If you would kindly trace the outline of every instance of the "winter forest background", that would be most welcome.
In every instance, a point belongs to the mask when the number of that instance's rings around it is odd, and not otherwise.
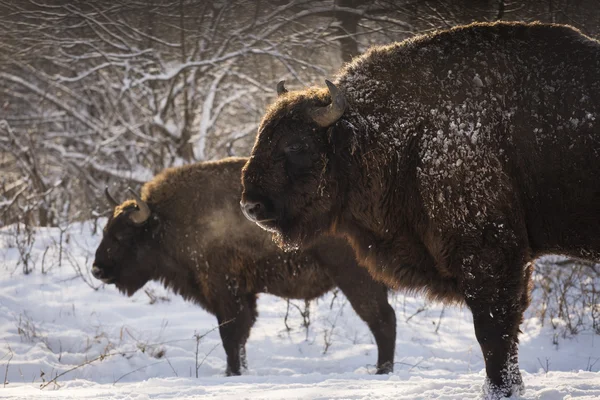
[[[277,82],[285,78],[288,89],[322,84],[346,62],[372,45],[407,39],[413,35],[475,21],[516,20],[567,23],[596,38],[600,38],[600,6],[597,0],[445,0],[105,0],[0,0],[0,229],[5,256],[0,263],[11,275],[47,274],[48,268],[67,266],[96,291],[101,286],[89,276],[90,258],[81,258],[70,239],[73,225],[98,235],[110,209],[102,193],[106,185],[121,200],[128,186],[136,189],[165,167],[249,153],[261,116],[275,96]],[[553,343],[583,332],[600,334],[600,267],[571,260],[545,260],[536,264],[535,295],[531,312],[555,331]],[[417,318],[430,306],[425,303],[415,309]],[[600,366],[590,357],[589,371],[597,371]],[[19,320],[20,335],[32,327]],[[570,265],[574,268],[556,268],[556,264]],[[444,307],[438,318],[443,325]]]
[[[419,33],[475,21],[516,20],[570,23],[594,38],[600,33],[600,8],[596,0],[539,0],[517,1],[479,0],[398,1],[364,0],[273,0],[177,0],[99,0],[77,1],[43,0],[4,0],[0,4],[0,225],[22,222],[36,226],[60,226],[72,221],[94,218],[107,210],[102,191],[107,184],[118,194],[129,185],[135,188],[164,168],[189,162],[216,159],[230,155],[247,155],[266,105],[274,98],[277,81],[284,79],[291,89],[320,84],[343,64],[372,45],[398,41]]]

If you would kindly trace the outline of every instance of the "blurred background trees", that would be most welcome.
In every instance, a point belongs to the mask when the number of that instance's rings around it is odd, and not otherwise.
[[[275,95],[275,84],[284,78],[291,89],[320,84],[343,64],[373,45],[405,39],[413,35],[473,21],[518,20],[569,23],[596,37],[600,26],[600,10],[596,0],[542,0],[512,1],[486,0],[176,0],[4,0],[0,2],[0,225],[22,222],[43,226],[58,226],[66,222],[98,216],[107,210],[101,191],[110,185],[118,196],[128,185],[136,188],[164,168],[195,161],[248,154],[262,113]]]

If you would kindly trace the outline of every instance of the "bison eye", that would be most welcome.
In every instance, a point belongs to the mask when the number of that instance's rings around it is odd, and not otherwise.
[[[284,148],[285,153],[298,153],[303,151],[307,149],[307,148],[306,144],[298,142],[299,143],[293,143],[289,145]]]

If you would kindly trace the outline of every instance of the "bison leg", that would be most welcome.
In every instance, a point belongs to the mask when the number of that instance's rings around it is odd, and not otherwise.
[[[251,328],[255,321],[257,316],[256,307],[256,295],[252,294],[238,299],[235,303],[231,305],[217,316],[219,324],[219,330],[222,341],[227,357],[227,365],[226,376],[241,375],[241,368],[242,364],[246,364],[245,359],[245,344],[249,336]]]
[[[524,388],[518,364],[518,327],[522,317],[522,312],[514,312],[505,310],[512,305],[498,303],[494,304],[483,304],[471,305],[474,319],[475,333],[484,355],[487,377],[486,387],[485,391],[493,398],[511,395],[515,392],[519,392]]]
[[[518,235],[505,224],[496,223],[463,243],[461,255],[459,261],[462,265],[463,285],[465,300],[473,314],[475,333],[482,350],[485,361],[487,377],[485,390],[490,398],[498,398],[523,391],[523,384],[518,364],[518,335],[523,313],[528,304],[528,287],[530,272],[526,239],[519,239]]]
[[[241,368],[245,369],[246,370],[248,369],[247,356],[246,350],[245,343],[240,347],[240,358]]]
[[[374,281],[365,269],[355,265],[352,271],[342,270],[339,275],[335,277],[334,281],[347,298],[355,311],[363,321],[367,323],[375,339],[378,349],[377,374],[385,374],[393,372],[396,334],[396,318],[394,310],[388,302],[387,289],[384,285]]]

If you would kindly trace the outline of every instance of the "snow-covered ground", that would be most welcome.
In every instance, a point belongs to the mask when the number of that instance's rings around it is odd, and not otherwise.
[[[31,250],[32,273],[23,274],[11,227],[0,229],[0,376],[8,382],[0,390],[0,398],[123,399],[175,399],[198,398],[231,399],[469,399],[480,397],[484,375],[482,355],[474,336],[470,312],[464,308],[427,304],[421,297],[398,294],[389,295],[398,317],[395,372],[387,376],[372,375],[377,351],[369,331],[341,294],[335,297],[331,293],[312,305],[308,335],[302,326],[302,319],[296,307],[290,307],[289,333],[285,326],[286,301],[262,294],[259,301],[259,317],[247,345],[249,369],[240,377],[223,377],[226,364],[214,317],[153,283],[129,299],[112,287],[101,285],[88,274],[99,237],[90,234],[90,224],[75,224],[62,235],[62,253],[60,249],[61,236],[58,229],[39,231]],[[600,336],[583,331],[573,339],[561,339],[558,345],[553,344],[554,330],[541,324],[530,313],[522,327],[520,362],[526,386],[525,399],[600,399]]]

